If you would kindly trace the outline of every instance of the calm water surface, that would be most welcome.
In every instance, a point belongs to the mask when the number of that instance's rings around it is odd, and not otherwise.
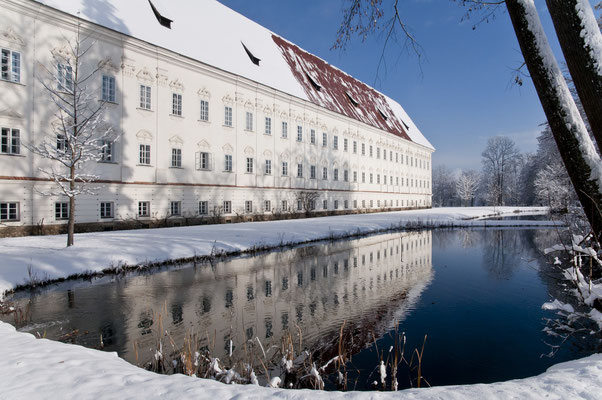
[[[340,327],[344,323],[354,337],[348,346],[354,354],[349,378],[357,383],[356,389],[370,389],[382,350],[392,346],[395,328],[407,336],[406,353],[421,345],[428,334],[422,366],[424,377],[433,385],[491,382],[537,375],[556,363],[584,356],[596,350],[594,346],[575,339],[564,344],[554,358],[540,357],[551,349],[544,341],[555,343],[542,331],[546,318],[555,318],[555,312],[541,310],[542,303],[562,295],[546,264],[538,259],[538,250],[556,236],[556,230],[487,229],[396,233],[304,247],[252,257],[232,259],[212,265],[188,265],[180,268],[139,275],[107,278],[90,283],[74,282],[59,285],[35,294],[18,293],[11,299],[24,309],[30,303],[31,319],[20,330],[98,348],[102,334],[104,350],[117,352],[128,361],[141,364],[151,359],[155,350],[155,333],[161,325],[180,344],[186,332],[196,332],[206,338],[202,342],[217,358],[228,359],[232,340],[232,359],[243,356],[244,343],[257,336],[267,349],[273,344],[278,346],[284,333],[302,331],[304,345],[324,361],[336,354]],[[410,386],[410,371],[400,370],[398,377],[401,388]],[[137,362],[134,342],[139,350]]]

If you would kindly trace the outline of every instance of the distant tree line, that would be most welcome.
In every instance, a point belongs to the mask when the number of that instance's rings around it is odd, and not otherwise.
[[[565,210],[572,204],[577,204],[578,200],[566,171],[550,129],[546,123],[538,137],[538,147],[536,153],[521,153],[512,139],[505,136],[497,136],[489,139],[483,151],[480,170],[451,171],[448,167],[441,165],[433,168],[433,206],[462,206],[493,205],[497,206],[538,205],[548,206],[557,211]]]

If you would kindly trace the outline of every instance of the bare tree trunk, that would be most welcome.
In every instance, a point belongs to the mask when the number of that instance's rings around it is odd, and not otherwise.
[[[532,0],[506,0],[507,8],[523,55],[561,156],[570,178],[594,233],[599,237],[602,230],[602,216],[599,211],[602,204],[602,197],[600,191],[600,185],[596,176],[592,176],[592,170],[600,160],[595,151],[564,80],[551,51]]]
[[[67,243],[67,247],[74,245],[74,233],[75,211],[75,197],[70,195],[69,200],[69,218],[68,222]],[[70,188],[72,194],[75,189],[75,184],[74,180],[75,172],[75,167],[71,165],[70,170],[70,177],[71,175]]]
[[[569,71],[593,133],[599,152],[602,153],[602,75],[598,72],[597,63],[601,61],[594,58],[592,45],[588,40],[590,35],[598,40],[602,41],[602,37],[594,16],[584,12],[580,16],[577,10],[578,3],[584,3],[577,0],[546,0],[559,42],[563,51]],[[584,32],[584,23],[589,23],[592,32]],[[584,6],[590,7],[588,3]]]

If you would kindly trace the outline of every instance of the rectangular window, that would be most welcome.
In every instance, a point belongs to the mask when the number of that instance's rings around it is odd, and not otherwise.
[[[280,135],[284,138],[287,138],[288,136],[288,123],[284,121],[282,123],[282,135]]]
[[[322,146],[325,147],[327,146],[327,133],[323,132],[322,139]]]
[[[377,174],[377,184],[380,184],[380,174]]]
[[[172,216],[177,216],[181,215],[181,202],[179,201],[170,201],[170,205],[169,214]]]
[[[373,155],[373,147],[371,144],[369,147],[369,156],[372,157]]]
[[[353,171],[353,182],[357,182],[357,171]]]
[[[139,104],[140,108],[150,110],[151,108],[151,87],[149,86],[144,85],[140,85],[140,102]]]
[[[58,82],[57,89],[60,91],[65,91],[69,92],[73,91],[73,73],[71,65],[58,63],[57,66],[57,84]]]
[[[334,200],[334,209],[338,209],[339,203],[339,201],[338,200]]]
[[[181,168],[182,164],[182,150],[178,148],[172,148],[171,167],[176,168]]]
[[[313,129],[311,129],[310,134],[310,140],[311,144],[316,144],[316,137],[315,130]]]
[[[209,119],[209,102],[206,100],[201,100],[200,103],[200,120],[203,121],[208,121]]]
[[[266,212],[270,212],[271,210],[271,201],[269,200],[265,200],[264,203],[264,211]]]
[[[246,202],[245,200],[245,213],[252,213],[253,211],[253,206],[252,201],[247,200]]]
[[[369,175],[369,183],[372,184],[373,182],[373,175],[371,172]]]
[[[336,168],[335,167],[333,174],[333,179],[334,181],[338,181],[338,177],[339,173],[338,175],[339,170]]]
[[[348,139],[346,138],[344,138],[344,143],[343,141],[344,147],[343,149],[346,153],[348,150]]]
[[[391,151],[389,151],[389,161],[391,161],[392,163],[393,159],[393,152]]]
[[[379,159],[380,159],[380,148],[378,147],[376,147],[376,158]]]
[[[297,172],[297,176],[298,178],[302,178],[303,176],[303,164],[299,163],[301,164],[298,164]]]
[[[338,150],[338,136],[335,135],[333,138],[333,148],[334,150]]]
[[[301,125],[297,126],[297,141],[301,142],[303,139],[303,129]]]
[[[101,143],[100,157],[100,161],[105,162],[113,162],[113,142],[109,140],[102,140]]]
[[[284,161],[282,163],[282,176],[288,176],[288,162]]]
[[[362,172],[362,183],[365,183],[365,172]]]
[[[316,179],[316,167],[315,165],[311,165],[310,168],[310,179]]]
[[[65,152],[67,149],[67,140],[65,135],[61,134],[57,134],[57,150],[60,152]]]
[[[232,212],[231,201],[224,201],[223,204],[223,212],[226,214],[228,214]]]
[[[271,117],[265,117],[265,128],[264,133],[267,135],[271,135],[272,133],[272,122]]]
[[[114,211],[113,202],[101,202],[100,205],[100,218],[113,218],[114,214]]]
[[[399,153],[395,153],[395,159],[398,164],[399,162]]]
[[[348,209],[348,204],[349,206],[348,200],[344,200],[344,208],[347,209]]]
[[[253,113],[248,111],[247,110],[245,121],[246,121],[245,128],[248,131],[253,131]]]
[[[0,221],[19,221],[19,209],[20,204],[17,202],[2,202],[0,205]]]
[[[182,96],[181,94],[173,93],[172,96],[172,115],[181,116],[182,116]]]
[[[357,154],[357,141],[353,141],[353,153],[356,154]]]
[[[224,109],[224,124],[225,126],[232,127],[232,121],[233,123],[232,116],[232,107],[228,106],[225,106]]]
[[[199,201],[198,210],[199,215],[207,215],[208,213],[208,201]]]
[[[141,201],[139,202],[138,203],[138,216],[141,217],[150,217],[150,202],[148,201]]]
[[[116,84],[115,77],[107,75],[102,75],[102,99],[103,101],[115,103],[116,101]]]
[[[265,162],[265,175],[271,175],[272,173],[272,162],[270,159],[266,159]]]
[[[247,157],[246,160],[246,172],[249,173],[253,173],[254,159],[251,157]]]
[[[329,179],[328,178],[328,172],[327,167],[324,167],[323,170],[323,175],[322,179],[325,180]]]
[[[297,200],[297,210],[300,211],[303,209],[303,205],[301,200]]]
[[[344,170],[344,181],[347,182],[348,182],[349,179],[348,170]]]
[[[365,156],[365,143],[362,143],[361,146],[361,155],[364,156]]]
[[[283,211],[287,211],[288,209],[288,205],[287,200],[282,200],[281,205],[282,212]]]
[[[357,200],[353,200],[353,208],[356,209],[357,209]]]
[[[69,219],[69,203],[67,202],[56,202],[55,205],[55,219],[58,220],[64,220]]]
[[[211,153],[205,152],[197,152],[196,154],[195,167],[198,170],[212,170],[212,160]]]
[[[139,164],[146,165],[150,165],[151,163],[151,145],[141,144],[139,146]]]
[[[328,202],[327,200],[323,200],[323,209],[326,210],[328,209]]]
[[[0,146],[0,153],[5,154],[20,154],[20,129],[2,128],[1,129]]]
[[[0,79],[7,81],[20,82],[21,60],[20,53],[6,49],[1,49],[1,72]]]
[[[228,172],[232,172],[232,155],[226,154],[224,160],[224,171]]]

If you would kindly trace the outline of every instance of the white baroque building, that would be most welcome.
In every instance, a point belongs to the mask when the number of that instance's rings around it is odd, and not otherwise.
[[[118,134],[118,141],[105,151],[104,158],[85,167],[98,176],[97,194],[78,197],[75,220],[81,230],[116,226],[123,221],[148,227],[159,220],[179,224],[192,218],[218,217],[224,221],[280,216],[298,211],[298,191],[318,192],[319,196],[313,205],[315,213],[336,213],[424,207],[431,206],[431,155],[434,149],[398,103],[214,0],[127,0],[42,0],[0,0],[1,77],[0,82],[0,235],[22,234],[42,226],[58,230],[64,225],[69,212],[65,198],[41,195],[54,186],[39,169],[50,167],[50,161],[29,153],[24,144],[36,143],[49,135],[55,109],[39,79],[40,70],[50,70],[66,76],[65,70],[53,63],[53,54],[66,53],[78,27],[96,41],[84,60],[88,68],[100,68],[89,88],[106,104],[105,120]]]

